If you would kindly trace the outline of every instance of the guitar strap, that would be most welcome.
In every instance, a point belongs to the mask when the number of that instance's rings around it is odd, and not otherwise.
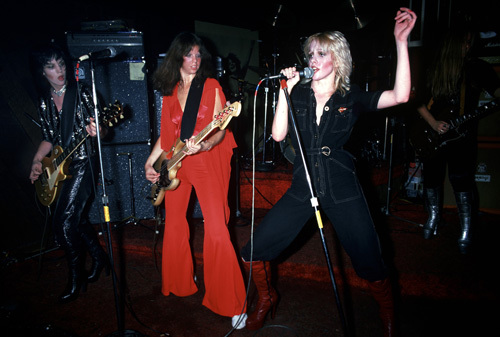
[[[427,105],[427,110],[431,111],[431,108],[434,102],[433,97],[431,97]]]
[[[185,108],[182,119],[181,126],[181,130],[180,139],[183,141],[190,138],[192,136],[195,126],[200,103],[204,85],[198,78],[194,78],[192,83],[188,94]]]
[[[75,85],[68,85],[67,91],[66,91],[62,108],[63,112],[61,118],[61,144],[63,148],[67,148],[71,142],[71,138],[73,131],[73,127],[75,119],[75,108],[76,100],[75,102],[76,93],[76,89]]]

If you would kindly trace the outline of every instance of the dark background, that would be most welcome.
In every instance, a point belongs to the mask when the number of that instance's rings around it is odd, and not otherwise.
[[[390,85],[394,61],[393,37],[392,32],[396,11],[401,6],[409,6],[409,1],[375,1],[367,0],[335,1],[309,4],[301,2],[283,5],[277,17],[280,4],[270,1],[260,4],[242,1],[212,5],[177,2],[139,1],[6,1],[2,2],[0,13],[0,111],[2,118],[0,125],[1,151],[0,171],[4,182],[1,202],[0,247],[4,252],[22,248],[40,240],[46,219],[46,210],[37,202],[33,187],[28,179],[32,159],[40,140],[40,131],[33,121],[37,120],[34,89],[28,66],[29,53],[32,47],[50,40],[65,44],[65,32],[79,32],[88,22],[118,21],[129,29],[143,33],[144,56],[147,61],[147,74],[151,74],[157,65],[158,55],[166,51],[173,37],[181,31],[194,30],[195,20],[256,31],[259,35],[259,59],[262,66],[276,54],[278,68],[296,63],[301,41],[310,34],[326,30],[339,30],[345,33],[351,45],[355,65],[353,82],[371,89],[383,89]],[[410,50],[414,86],[419,89],[429,53],[440,35],[461,12],[471,12],[480,31],[498,31],[499,1],[491,0],[470,1],[464,4],[460,1],[439,1],[440,8],[432,1],[427,1],[424,13],[419,10],[423,0],[413,1],[411,7],[417,11],[420,19],[411,38],[413,45]],[[144,119],[150,128],[150,134],[143,137],[144,144],[117,144],[121,146],[135,146],[134,151],[148,152],[148,142],[154,133],[156,113],[153,93],[148,85],[141,101],[147,114]],[[485,56],[500,56],[499,47],[483,49]],[[149,206],[137,207],[147,217],[153,213]],[[138,158],[134,164],[138,170],[143,168],[143,158]],[[144,201],[144,194],[137,192],[135,196],[139,203]],[[135,184],[136,191],[141,189],[143,180]],[[120,167],[127,165],[126,158],[114,158],[125,162]],[[128,178],[119,183],[128,186]],[[212,53],[217,54],[216,45]],[[118,150],[126,153],[127,148]]]

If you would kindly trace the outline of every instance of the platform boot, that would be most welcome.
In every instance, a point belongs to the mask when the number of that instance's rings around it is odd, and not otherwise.
[[[68,266],[68,282],[65,289],[59,298],[59,303],[66,303],[70,302],[74,300],[79,296],[80,290],[86,291],[86,287],[87,281],[86,274],[84,268],[84,256],[81,251],[72,247],[66,249],[66,255]]]
[[[92,265],[87,277],[87,282],[90,283],[96,282],[99,278],[102,271],[105,270],[107,276],[110,272],[110,262],[108,256],[102,247],[96,234],[90,224],[85,224],[84,227],[85,228],[82,232],[82,239],[87,249],[92,260]]]
[[[438,225],[441,219],[442,204],[443,200],[442,192],[441,188],[424,188],[424,192],[425,204],[427,211],[428,215],[428,219],[426,223],[423,228],[423,235],[425,239],[430,239],[434,235],[436,235]]]
[[[255,309],[250,315],[249,313],[246,323],[246,328],[249,330],[257,330],[261,328],[269,311],[271,311],[271,318],[274,319],[274,317],[278,299],[278,294],[271,284],[271,267],[269,261],[253,261],[251,268],[252,279],[257,289],[259,298]],[[244,267],[248,274],[250,272],[250,262],[244,262]]]
[[[459,219],[461,227],[461,234],[458,240],[458,245],[460,253],[464,254],[468,253],[471,242],[471,228],[473,220],[473,192],[455,192],[455,197],[457,205]]]
[[[389,279],[387,278],[380,281],[368,282],[370,292],[378,304],[379,306],[379,313],[383,326],[383,337],[393,337],[398,336],[395,321],[394,301],[392,291],[392,287]]]

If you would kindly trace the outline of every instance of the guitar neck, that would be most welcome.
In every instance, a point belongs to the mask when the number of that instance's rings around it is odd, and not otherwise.
[[[73,148],[69,151],[67,155],[63,156],[58,156],[60,157],[55,158],[56,166],[59,167],[59,165],[66,161],[85,141],[89,136],[89,134],[85,134],[87,135],[82,135],[74,142],[72,142],[73,146]]]
[[[456,128],[465,123],[473,119],[481,117],[481,116],[489,113],[498,110],[498,105],[500,101],[499,99],[496,99],[492,101],[481,106],[480,106],[472,112],[464,114],[464,115],[457,117],[451,120],[449,124],[453,127],[451,128]]]
[[[110,104],[110,108],[104,108],[105,113],[105,117],[103,118],[102,123],[108,125],[108,127],[111,127],[119,121],[119,117],[121,120],[123,117],[123,112],[122,105],[116,101],[117,102],[113,105]],[[90,135],[82,130],[77,138],[70,144],[72,148],[67,155],[63,156],[58,156],[55,160],[57,167],[71,156],[86,140]]]
[[[169,161],[167,165],[167,170],[169,170],[174,167],[186,156],[185,153],[188,150],[186,145],[185,145],[176,153],[175,153]],[[195,136],[194,141],[195,141],[195,145],[197,145],[207,137],[213,129],[214,130],[217,126],[216,121],[213,121],[199,133]]]

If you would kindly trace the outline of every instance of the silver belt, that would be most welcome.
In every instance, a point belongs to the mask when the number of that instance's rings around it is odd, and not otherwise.
[[[311,155],[322,154],[327,157],[331,155],[332,150],[328,146],[324,146],[320,148],[313,148],[309,149],[308,153]]]

